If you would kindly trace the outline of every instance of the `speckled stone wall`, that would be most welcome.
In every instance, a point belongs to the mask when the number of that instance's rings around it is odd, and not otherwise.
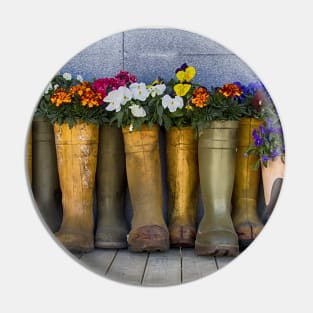
[[[89,46],[71,59],[64,67],[60,69],[60,73],[69,72],[75,75],[81,74],[85,80],[90,80],[95,78],[115,76],[122,68],[136,75],[139,81],[150,83],[160,75],[166,81],[175,77],[175,69],[184,63],[194,66],[197,70],[197,74],[193,81],[208,87],[213,86],[217,87],[229,82],[239,81],[245,84],[258,79],[252,70],[239,58],[235,54],[219,44],[207,38],[194,33],[173,29],[137,29],[114,35],[103,39]],[[164,143],[164,131],[160,133],[160,152],[162,165],[164,204],[164,214],[167,218],[166,169]],[[127,218],[130,222],[132,211],[129,196],[127,196]],[[199,207],[199,220],[204,210],[200,200]]]
[[[246,83],[253,81],[258,80],[257,76],[252,71],[243,61],[230,51],[217,43],[207,38],[193,33],[175,29],[137,29],[114,35],[101,40],[91,45],[72,58],[60,71],[62,73],[68,71],[74,74],[82,74],[85,79],[88,79],[111,76],[116,74],[120,69],[128,70],[138,76],[138,80],[149,83],[160,75],[163,79],[168,80],[174,76],[174,72],[183,62],[195,66],[197,70],[197,75],[193,81],[203,84],[208,87],[212,86],[219,86],[228,82],[239,81]]]

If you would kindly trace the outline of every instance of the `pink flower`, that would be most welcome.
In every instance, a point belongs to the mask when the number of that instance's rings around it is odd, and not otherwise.
[[[124,82],[125,86],[128,83],[133,83],[137,81],[137,79],[135,75],[133,75],[126,71],[121,70],[115,77],[117,79],[122,82]]]

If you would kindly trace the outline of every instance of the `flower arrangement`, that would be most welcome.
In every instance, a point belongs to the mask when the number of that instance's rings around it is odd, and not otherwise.
[[[268,127],[261,126],[257,129],[253,129],[253,135],[254,141],[252,145],[248,150],[246,155],[251,154],[256,154],[259,158],[256,164],[255,163],[255,168],[258,169],[261,163],[266,167],[268,161],[277,157],[281,156],[283,162],[284,160],[284,156],[285,150],[282,133],[282,130],[280,126],[266,126]]]
[[[162,111],[159,110],[160,106],[161,98],[166,88],[162,81],[157,80],[148,86],[142,82],[138,83],[133,75],[127,74],[128,79],[124,80],[124,84],[112,89],[103,99],[104,103],[108,104],[105,108],[106,111],[112,112],[109,124],[116,123],[118,127],[124,127],[129,126],[130,131],[140,129],[141,125],[145,123],[150,126],[155,123],[161,123]]]
[[[265,125],[260,126],[259,129],[254,129],[252,134],[254,141],[250,146],[247,151],[245,155],[254,154],[258,156],[258,160],[255,166],[257,170],[261,164],[266,167],[269,160],[273,160],[280,155],[282,160],[284,163],[285,148],[282,129],[277,113],[274,106],[269,97],[266,93],[260,91],[254,95],[254,102],[261,107],[261,115],[265,122]]]
[[[193,66],[189,66],[185,63],[175,71],[177,81],[173,79],[166,84],[167,88],[167,92],[162,98],[162,107],[158,109],[162,115],[162,120],[160,124],[164,126],[167,131],[171,126],[181,127],[191,125],[192,115],[192,110],[191,101],[196,85],[191,82],[196,74],[196,70]]]
[[[258,82],[252,82],[247,85],[247,86],[242,84],[239,82],[234,82],[233,84],[239,87],[242,91],[241,95],[238,98],[238,102],[240,105],[242,109],[242,117],[254,118],[258,118],[258,119],[262,117],[261,110],[263,102],[261,99],[262,95],[267,93],[266,92],[265,88],[261,82],[257,81]]]
[[[74,79],[70,73],[65,73],[62,75],[56,75],[49,84],[41,98],[35,112],[35,116],[47,118],[51,123],[56,123],[60,124],[68,123],[71,129],[78,121],[89,123],[99,124],[102,119],[104,119],[102,111],[100,107],[102,103],[102,97],[100,93],[93,89],[90,82],[84,81],[81,75],[79,75]]]
[[[215,120],[221,121],[222,120],[239,120],[242,115],[242,108],[239,104],[239,99],[243,93],[242,89],[236,84],[225,84],[221,87],[215,88],[213,86],[209,92],[206,88],[201,86],[195,89],[192,96],[191,102],[193,114],[192,117],[192,126],[198,130],[200,130],[209,122]]]

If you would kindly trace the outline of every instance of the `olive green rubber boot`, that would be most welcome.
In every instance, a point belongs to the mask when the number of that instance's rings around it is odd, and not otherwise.
[[[56,150],[53,127],[47,119],[37,117],[33,119],[32,126],[32,191],[39,210],[44,220],[52,232],[56,232],[60,227],[62,218],[61,195],[59,187],[58,173],[56,157]]]
[[[204,129],[200,134],[198,146],[200,185],[204,209],[204,214],[199,226],[196,238],[195,249],[198,255],[234,256],[239,253],[238,238],[233,225],[231,217],[231,199],[235,174],[235,166],[237,135],[238,121],[214,121],[210,123],[209,127]]]
[[[123,138],[121,129],[114,126],[105,125],[100,127],[99,138],[99,144],[98,159],[96,179],[96,187],[98,214],[95,241],[96,248],[127,248],[127,237],[128,229],[125,216],[125,198],[126,180],[125,157]]]

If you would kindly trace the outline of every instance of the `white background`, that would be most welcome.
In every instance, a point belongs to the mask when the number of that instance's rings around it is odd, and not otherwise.
[[[176,312],[284,312],[312,312],[312,213],[313,207],[310,199],[312,192],[312,93],[312,9],[309,5],[311,1],[188,1],[92,1],[30,1],[12,1],[5,1],[0,10],[1,54],[0,62],[1,136],[1,206],[0,229],[1,234],[0,279],[0,307],[2,312],[105,312],[111,310],[122,312],[165,312],[172,309]],[[278,204],[270,221],[255,243],[244,253],[224,269],[208,277],[186,285],[166,288],[144,288],[128,286],[104,279],[79,265],[53,241],[40,221],[33,207],[26,183],[24,161],[25,135],[35,106],[43,89],[54,74],[73,56],[88,45],[114,33],[140,27],[173,27],[195,32],[208,37],[224,45],[238,55],[255,71],[269,90],[277,107],[284,127],[287,149],[287,168],[286,177]]]

